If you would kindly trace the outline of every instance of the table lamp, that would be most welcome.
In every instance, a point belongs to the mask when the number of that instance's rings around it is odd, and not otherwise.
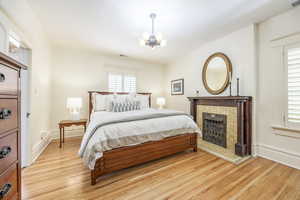
[[[159,105],[159,109],[163,109],[163,107],[166,103],[166,101],[164,97],[158,97],[156,100],[157,105]]]
[[[82,98],[78,97],[70,97],[68,98],[67,99],[67,109],[69,110],[70,114],[71,120],[80,120],[80,110],[82,107]]]

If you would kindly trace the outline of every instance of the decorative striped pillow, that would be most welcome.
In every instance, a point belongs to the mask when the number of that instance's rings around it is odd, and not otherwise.
[[[111,104],[112,112],[122,112],[136,110],[140,110],[141,105],[140,101],[136,101],[135,100],[131,101],[112,101]]]

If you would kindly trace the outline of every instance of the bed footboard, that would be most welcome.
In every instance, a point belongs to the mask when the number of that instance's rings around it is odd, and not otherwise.
[[[164,139],[159,141],[154,141],[145,143],[138,145],[126,147],[123,147],[104,152],[102,157],[96,161],[94,170],[91,170],[91,184],[95,185],[98,177],[105,174],[118,170],[126,168],[161,158],[170,155],[190,149],[192,149],[195,153],[197,150],[197,133],[186,133],[186,134],[170,137]]]

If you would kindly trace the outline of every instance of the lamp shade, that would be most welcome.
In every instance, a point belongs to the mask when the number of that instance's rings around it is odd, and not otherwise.
[[[162,106],[166,104],[166,101],[164,97],[158,97],[156,100],[157,105]]]
[[[78,97],[71,97],[67,98],[67,108],[70,109],[80,109],[82,106],[82,98]]]

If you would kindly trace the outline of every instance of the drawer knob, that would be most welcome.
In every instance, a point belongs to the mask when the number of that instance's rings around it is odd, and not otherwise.
[[[12,185],[10,184],[6,184],[1,188],[0,193],[0,200],[4,199],[4,198],[8,192],[9,192],[12,187]]]
[[[12,150],[13,149],[9,146],[4,146],[6,147],[2,147],[0,151],[0,159],[2,159],[8,156],[6,155],[10,155],[9,154]]]
[[[0,82],[4,82],[5,80],[5,75],[2,73],[0,73]]]
[[[0,119],[8,119],[11,115],[12,114],[11,110],[7,109],[0,109]]]

